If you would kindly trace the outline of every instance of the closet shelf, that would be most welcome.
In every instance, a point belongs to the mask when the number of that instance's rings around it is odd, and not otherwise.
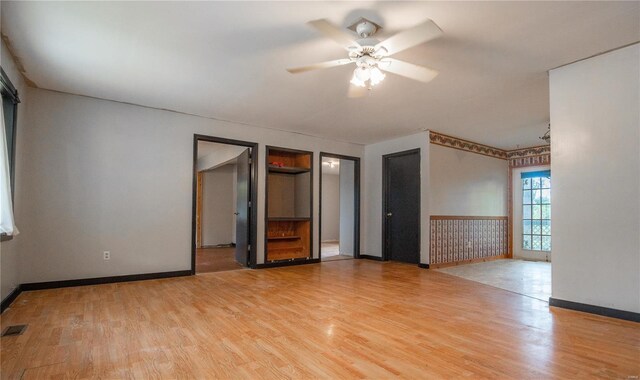
[[[269,165],[269,171],[272,172],[278,173],[293,174],[298,174],[310,172],[310,168],[299,167],[295,167],[281,166],[283,167],[273,165]]]
[[[289,222],[304,221],[308,221],[312,220],[308,217],[269,217],[268,220],[270,222]]]
[[[296,252],[302,252],[304,248],[305,247],[299,246],[295,247],[269,247],[270,251],[277,251]]]
[[[268,240],[294,240],[301,239],[301,237],[299,236],[267,236]]]

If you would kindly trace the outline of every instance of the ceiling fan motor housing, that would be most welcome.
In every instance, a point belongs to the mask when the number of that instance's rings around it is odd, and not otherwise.
[[[374,34],[377,30],[377,29],[376,25],[366,20],[361,21],[356,27],[356,31],[359,36],[363,38],[366,38]]]

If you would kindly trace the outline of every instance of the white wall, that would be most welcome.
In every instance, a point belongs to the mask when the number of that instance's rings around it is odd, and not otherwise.
[[[200,171],[206,170],[220,166],[233,160],[249,148],[239,146],[201,141],[198,143],[199,149],[199,153],[202,148],[206,148],[209,145],[214,144],[214,149],[207,149],[210,153],[205,155],[199,156],[196,163],[197,170]]]
[[[363,205],[361,214],[364,234],[362,254],[380,257],[382,256],[382,240],[381,236],[382,230],[382,155],[389,154],[419,148],[421,149],[421,251],[421,263],[429,263],[429,155],[429,132],[421,132],[416,134],[365,146],[364,160],[363,193]]]
[[[339,220],[340,218],[339,243],[339,250],[340,254],[353,256],[355,248],[354,245],[355,201],[355,165],[354,161],[341,159],[340,164],[339,183],[340,201]]]
[[[12,83],[18,91],[21,102],[18,106],[16,142],[14,198],[15,221],[19,230],[22,231],[22,219],[19,214],[19,210],[23,208],[25,199],[22,192],[24,174],[22,170],[23,164],[25,138],[23,132],[26,126],[26,118],[28,107],[28,101],[27,88],[25,83],[5,45],[3,39],[0,42],[0,64]],[[0,243],[0,298],[3,299],[10,293],[20,284],[19,271],[19,246],[25,235],[19,234],[11,240]]]
[[[430,215],[479,216],[507,216],[508,172],[508,161],[438,145],[431,144],[429,160],[430,168]]]
[[[235,222],[233,213],[236,209],[235,182],[236,174],[236,165],[228,164],[203,173],[202,216],[201,224],[202,228],[202,245],[207,246],[231,243],[235,241],[234,230]]]
[[[552,230],[554,258],[552,269],[552,297],[559,299],[635,312],[640,311],[640,91],[640,44],[631,46],[550,71],[550,111],[552,131],[551,156],[553,215]]]
[[[512,188],[513,210],[513,258],[538,261],[551,261],[552,251],[544,251],[522,250],[522,184],[521,173],[544,170],[549,170],[550,166],[536,166],[534,167],[526,167],[513,169],[512,176]],[[551,216],[553,225],[554,201],[552,198],[551,203],[552,214]],[[554,243],[554,238],[552,235],[552,248]],[[553,181],[553,172],[552,175],[552,187],[554,186]]]
[[[18,169],[23,173],[22,196],[30,201],[18,208],[18,219],[22,233],[19,254],[22,283],[169,271],[190,269],[192,198],[193,133],[259,142],[259,157],[257,241],[258,263],[263,262],[264,206],[265,175],[264,171],[265,145],[269,145],[313,151],[317,160],[320,150],[361,157],[363,153],[363,146],[285,132],[253,127],[167,111],[36,89],[29,89],[30,107],[28,122],[19,132],[22,137],[23,164]],[[314,197],[314,242],[318,239],[318,198]],[[111,260],[106,262],[102,258],[102,250],[111,250]],[[314,194],[318,194],[318,170],[314,174]],[[318,257],[317,247],[314,243],[314,257]]]
[[[326,173],[322,173],[322,218],[321,241],[338,241],[340,237],[340,175]]]

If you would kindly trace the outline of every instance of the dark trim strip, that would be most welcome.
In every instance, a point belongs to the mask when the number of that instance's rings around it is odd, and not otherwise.
[[[365,259],[377,261],[384,261],[382,257],[369,255],[361,254],[360,254],[358,258],[361,259]]]
[[[551,297],[549,299],[549,306],[550,306],[568,309],[614,318],[635,322],[640,322],[640,313],[616,309],[609,308],[593,305],[563,300]]]
[[[321,151],[319,157],[319,203],[318,230],[319,234],[318,245],[319,258],[322,260],[321,248],[322,218],[322,179],[323,175],[322,168],[323,158],[325,157],[334,158],[342,160],[349,160],[354,162],[354,254],[353,256],[356,260],[360,255],[360,197],[361,193],[360,186],[360,158],[356,157],[324,152]]]
[[[21,284],[21,291],[26,291],[61,288],[80,286],[94,285],[115,283],[157,279],[176,277],[187,276],[191,276],[191,270],[181,270],[183,271],[178,271],[151,273],[126,275],[94,278],[68,280],[45,282]]]
[[[508,220],[508,216],[467,216],[445,215],[431,215],[429,220]]]
[[[424,269],[428,269],[430,268],[430,264],[419,263],[418,265],[419,267]]]
[[[255,265],[255,269],[261,269],[281,267],[300,265],[320,263],[320,259],[318,257],[313,259],[301,260],[297,260],[277,262],[272,262]]]
[[[19,285],[3,299],[0,306],[0,313],[4,312],[14,301],[20,294],[22,291],[22,285]]]
[[[193,147],[193,167],[192,190],[192,220],[191,227],[192,231],[191,246],[191,274],[196,275],[196,220],[197,206],[196,202],[197,194],[197,150],[199,141],[247,147],[251,149],[250,154],[250,158],[251,162],[249,179],[250,207],[248,218],[249,230],[248,243],[249,249],[247,263],[249,268],[254,268],[257,261],[257,234],[258,186],[258,178],[259,144],[251,142],[198,134],[194,134]]]

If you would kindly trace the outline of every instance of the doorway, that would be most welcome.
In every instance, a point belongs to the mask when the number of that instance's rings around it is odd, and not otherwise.
[[[390,260],[416,264],[420,263],[420,197],[421,193],[420,172],[420,148],[391,154],[383,155],[383,234],[383,260]]]
[[[192,245],[192,274],[225,271],[255,266],[256,216],[256,208],[253,201],[256,197],[257,166],[253,157],[257,156],[257,144],[241,141],[224,139],[208,136],[194,135]]]
[[[320,152],[320,230],[319,249],[321,261],[347,260],[359,257],[359,229],[360,217],[359,213],[360,197],[360,158],[335,154]]]

